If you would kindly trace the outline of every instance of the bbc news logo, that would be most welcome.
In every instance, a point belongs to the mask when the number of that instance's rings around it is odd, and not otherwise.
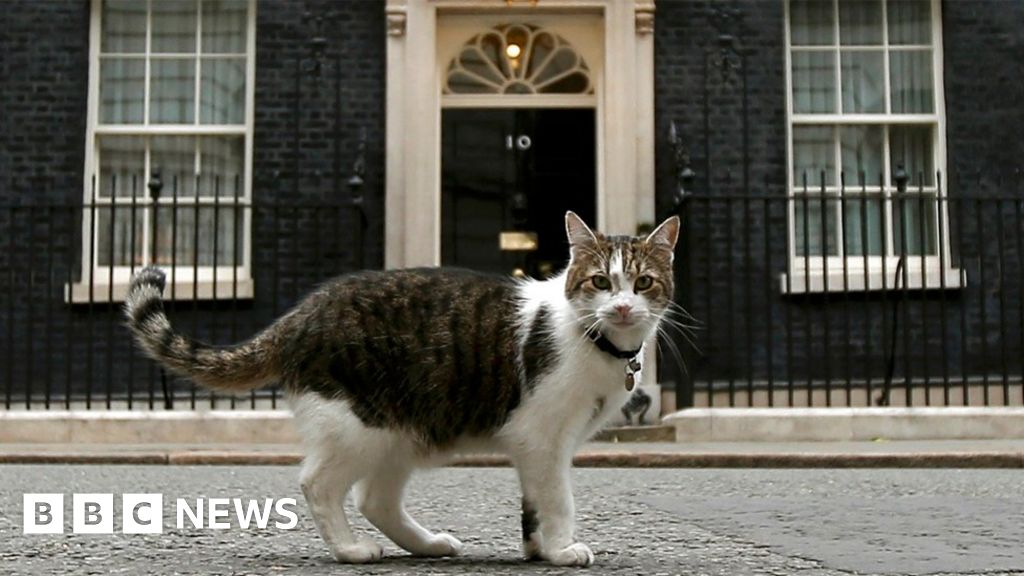
[[[175,525],[179,530],[188,528],[222,530],[232,528],[232,515],[238,527],[265,529],[272,525],[277,529],[289,530],[298,526],[295,498],[267,499],[262,500],[233,498],[198,498],[193,502],[178,497],[175,504]],[[72,515],[71,532],[77,534],[114,534],[114,520],[118,513],[114,505],[114,495],[109,493],[72,494]],[[164,531],[163,494],[126,493],[121,495],[120,508],[121,532],[125,534],[158,534]],[[64,494],[60,493],[23,494],[23,534],[63,534],[66,526],[64,519]]]

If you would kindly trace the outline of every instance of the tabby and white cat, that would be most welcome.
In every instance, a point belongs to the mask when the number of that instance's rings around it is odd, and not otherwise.
[[[219,391],[240,392],[278,381],[286,388],[307,453],[300,475],[301,487],[319,533],[339,562],[371,562],[383,556],[379,543],[354,537],[344,510],[345,497],[353,488],[357,507],[369,521],[395,543],[416,556],[459,555],[461,543],[451,535],[429,531],[411,517],[401,504],[405,486],[415,468],[437,465],[455,453],[481,451],[506,453],[517,470],[522,490],[524,553],[560,565],[590,565],[595,557],[589,547],[575,540],[574,507],[570,476],[572,455],[626,401],[642,343],[653,335],[673,293],[672,259],[679,228],[678,218],[669,218],[647,237],[607,236],[593,231],[572,211],[565,216],[571,259],[566,271],[545,281],[520,281],[455,269],[417,269],[363,272],[342,276],[320,286],[287,314],[245,343],[215,348],[174,332],[163,310],[164,273],[148,267],[133,277],[125,309],[131,330],[146,353],[174,372]]]

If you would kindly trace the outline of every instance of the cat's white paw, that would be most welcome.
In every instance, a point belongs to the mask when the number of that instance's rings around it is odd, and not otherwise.
[[[353,544],[342,546],[332,550],[333,555],[338,562],[343,563],[368,563],[380,560],[383,555],[383,550],[382,546],[375,542],[368,540],[361,540]]]
[[[422,556],[433,557],[456,556],[460,554],[462,549],[462,544],[459,540],[447,533],[439,533],[434,535],[428,545],[416,555]]]
[[[574,543],[567,547],[553,553],[548,558],[551,563],[561,566],[579,566],[584,567],[592,565],[594,561],[594,555],[588,546],[582,543]]]

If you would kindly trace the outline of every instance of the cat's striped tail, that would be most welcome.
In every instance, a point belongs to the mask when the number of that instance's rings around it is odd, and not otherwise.
[[[246,342],[232,346],[213,346],[199,342],[174,331],[165,313],[162,298],[166,275],[159,269],[151,266],[138,271],[131,281],[124,309],[129,327],[145,353],[173,372],[190,378],[201,385],[225,391],[246,391],[265,385],[278,377],[278,361],[270,334],[274,327]]]

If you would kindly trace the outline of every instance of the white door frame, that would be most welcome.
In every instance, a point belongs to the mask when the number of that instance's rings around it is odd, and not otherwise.
[[[447,63],[438,61],[442,50],[438,27],[472,20],[469,15],[484,21],[498,19],[506,21],[552,18],[562,15],[593,15],[603,44],[599,62],[587,61],[600,70],[601,81],[596,86],[598,169],[598,228],[610,234],[633,234],[639,223],[654,221],[654,64],[653,29],[654,0],[387,0],[387,28],[385,264],[388,268],[440,265],[441,87],[441,73]]]

